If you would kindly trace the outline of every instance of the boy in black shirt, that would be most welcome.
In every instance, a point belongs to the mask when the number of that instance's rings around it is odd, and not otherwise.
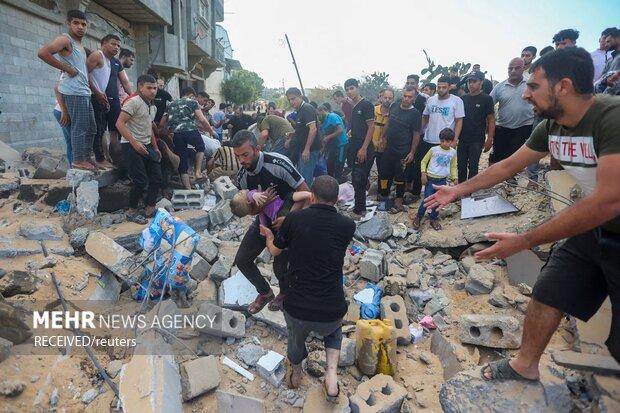
[[[267,248],[274,257],[280,256],[284,249],[288,249],[290,287],[284,301],[284,312],[288,333],[287,356],[287,384],[292,388],[298,387],[301,381],[301,364],[308,354],[305,345],[306,338],[312,331],[323,336],[326,353],[327,365],[325,377],[325,392],[329,401],[338,397],[337,371],[342,335],[342,319],[348,310],[342,283],[342,270],[345,253],[355,231],[355,223],[350,219],[339,214],[334,206],[337,201],[339,186],[335,178],[324,175],[316,178],[312,186],[312,204],[309,208],[290,213],[285,219],[276,238],[267,227],[261,226],[260,231],[266,238]]]
[[[405,190],[405,172],[407,168],[413,161],[415,152],[419,142],[421,121],[421,114],[413,105],[416,95],[416,88],[410,85],[405,87],[402,99],[391,106],[388,125],[385,135],[387,140],[387,145],[381,160],[381,164],[379,180],[379,192],[381,199],[380,209],[386,210],[391,186],[393,180],[396,187],[396,197],[394,201],[394,205],[390,210],[391,214],[403,211],[403,197]]]
[[[460,183],[470,179],[478,173],[479,160],[482,152],[483,144],[485,153],[490,150],[495,134],[495,125],[494,106],[492,98],[481,91],[485,76],[481,71],[472,71],[468,76],[467,82],[469,93],[462,97],[464,108],[465,116],[457,149],[458,179]],[[488,127],[488,136],[485,142],[485,135]]]
[[[301,91],[297,88],[293,87],[286,90],[286,96],[290,104],[295,110],[297,114],[294,127],[295,129],[294,147],[296,152],[293,155],[293,161],[309,187],[312,183],[314,170],[319,157],[320,141],[317,131],[317,118],[316,109],[310,104],[303,101]]]
[[[355,79],[349,79],[343,84],[347,95],[351,100],[353,104],[352,116],[350,128],[350,139],[347,151],[347,163],[352,171],[351,181],[355,192],[355,205],[353,211],[356,215],[364,216],[366,213],[366,190],[368,183],[368,178],[374,158],[374,148],[371,143],[372,137],[372,125],[374,121],[374,107],[372,103],[362,97],[359,91],[359,82]]]

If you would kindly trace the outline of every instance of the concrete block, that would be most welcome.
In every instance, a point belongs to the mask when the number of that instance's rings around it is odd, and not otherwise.
[[[233,276],[223,281],[220,285],[218,293],[218,301],[220,306],[233,309],[246,309],[250,303],[254,301],[258,293],[256,289],[239,270]]]
[[[368,249],[361,258],[359,264],[359,270],[362,277],[376,283],[382,279],[386,274],[385,252],[378,250]]]
[[[231,179],[227,176],[221,176],[213,181],[214,189],[216,193],[221,199],[225,200],[229,200],[233,198],[235,194],[239,192],[239,190],[233,183]]]
[[[355,325],[360,318],[360,314],[361,308],[360,304],[353,299],[349,304],[347,312],[343,319],[343,324],[348,325]]]
[[[516,318],[509,316],[467,314],[460,317],[459,338],[461,342],[470,344],[486,346],[486,347],[516,349],[520,347],[522,331],[520,322]]]
[[[66,257],[74,255],[75,251],[67,239],[60,240],[44,241],[44,244],[47,249],[49,253]]]
[[[61,226],[56,224],[43,221],[30,221],[21,223],[18,232],[23,237],[30,240],[61,240],[65,234]]]
[[[194,280],[198,281],[202,281],[207,278],[208,274],[211,269],[211,265],[204,259],[198,254],[194,254],[192,258],[192,262],[190,267],[189,274]]]
[[[0,362],[1,362],[8,358],[10,355],[11,350],[13,346],[12,342],[2,337],[0,337]]]
[[[99,189],[97,181],[87,181],[80,183],[76,191],[76,203],[75,207],[77,212],[88,219],[94,219],[96,215],[99,201]]]
[[[386,296],[381,299],[380,306],[382,319],[387,319],[392,320],[393,325],[398,344],[403,345],[408,345],[411,341],[411,335],[409,331],[409,321],[406,312],[405,302],[401,296],[395,295],[397,296]]]
[[[576,370],[583,370],[593,372],[599,374],[620,374],[620,364],[610,356],[597,354],[580,353],[572,351],[557,351],[552,354],[554,362],[561,366]]]
[[[205,198],[204,190],[174,190],[171,201],[175,210],[194,209],[200,209],[204,206]]]
[[[350,405],[352,413],[399,413],[403,401],[407,395],[407,390],[402,386],[394,381],[393,377],[383,374],[378,374],[369,380],[360,384],[357,388],[355,394],[350,397]]]
[[[225,256],[220,256],[218,260],[214,264],[211,268],[209,274],[210,278],[216,281],[223,281],[230,277],[230,274],[233,263],[232,260]]]
[[[188,361],[180,365],[180,371],[183,400],[188,401],[213,389],[219,386],[220,382],[220,376],[218,368],[218,361],[216,357],[212,356],[207,356]]]
[[[279,387],[283,380],[285,375],[284,356],[276,352],[270,350],[257,361],[257,371],[260,376],[274,386]]]
[[[79,169],[68,169],[65,178],[71,187],[76,188],[78,187],[80,183],[90,181],[94,179],[95,175],[93,172]]]
[[[200,303],[206,301],[217,303],[217,298],[218,296],[217,291],[217,287],[214,281],[209,278],[207,278],[202,281],[198,283],[194,296],[194,300]]]
[[[466,281],[465,288],[468,293],[472,295],[488,294],[492,291],[494,283],[494,274],[481,265],[479,264],[473,264],[469,270],[468,277]]]
[[[456,350],[454,344],[446,338],[438,331],[434,331],[431,336],[431,352],[439,358],[443,369],[443,376],[444,380],[448,380],[464,369],[460,361],[458,360]]]
[[[210,210],[208,215],[212,226],[222,225],[229,221],[232,217],[232,212],[230,208],[229,200],[224,199],[220,201]]]
[[[218,413],[241,413],[239,412],[265,413],[265,408],[263,400],[242,395],[218,390],[216,393]]]
[[[129,278],[131,279],[139,277],[141,269],[137,268],[131,274],[129,271],[133,261],[133,255],[127,250],[110,238],[100,232],[91,232],[88,237],[85,244],[85,249],[88,254],[111,271],[120,278],[125,279]]]
[[[201,332],[211,335],[221,337],[230,337],[241,338],[245,336],[245,323],[246,319],[244,314],[224,308],[208,302],[201,304],[196,315],[204,315],[207,321],[203,327],[197,329]]]
[[[340,367],[350,366],[354,365],[355,361],[356,349],[356,344],[355,340],[343,336],[341,347],[339,360],[338,365]]]
[[[216,244],[211,240],[204,236],[201,236],[199,241],[196,247],[196,252],[203,258],[207,261],[212,264],[214,263],[218,256],[218,248]]]
[[[61,162],[57,159],[50,156],[42,156],[36,166],[36,169],[33,176],[33,179],[57,179],[65,177],[67,171],[66,167],[66,163]]]
[[[20,256],[25,256],[37,254],[42,253],[41,244],[37,241],[32,240],[16,239],[0,239],[0,258],[14,258]]]

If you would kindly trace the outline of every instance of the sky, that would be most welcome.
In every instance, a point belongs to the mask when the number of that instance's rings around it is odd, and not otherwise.
[[[283,34],[288,34],[299,69],[304,87],[331,87],[351,77],[360,78],[375,71],[388,72],[391,85],[403,85],[407,74],[420,73],[426,64],[423,48],[437,64],[450,65],[458,61],[477,63],[494,79],[500,81],[507,77],[507,66],[511,58],[519,56],[524,46],[532,45],[540,49],[550,44],[554,33],[566,27],[581,31],[577,44],[591,51],[597,48],[600,33],[604,28],[620,24],[620,0],[614,0],[546,0],[492,1],[470,0],[415,1],[411,0],[315,0],[311,1],[283,0],[224,0],[225,20],[220,24],[227,29],[235,58],[239,60],[244,68],[259,73],[267,87],[299,86],[290,55]]]

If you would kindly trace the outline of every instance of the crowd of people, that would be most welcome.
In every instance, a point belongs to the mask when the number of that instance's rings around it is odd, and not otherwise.
[[[349,79],[333,95],[336,111],[329,102],[308,102],[301,90],[291,87],[285,93],[292,110],[287,116],[269,102],[266,114],[254,117],[224,104],[211,116],[213,102],[206,93],[184,87],[178,100],[163,90],[163,81],[147,74],[139,75],[135,93],[124,71],[134,62],[132,53],[120,49],[120,41],[114,34],[103,37],[100,49],[88,55],[80,42],[86,31],[86,16],[78,11],[68,12],[69,33],[59,36],[39,50],[39,57],[62,73],[58,86],[56,115],[65,133],[68,157],[73,167],[92,170],[107,167],[101,136],[106,127],[114,137],[109,149],[114,164],[122,156],[131,182],[130,216],[135,216],[142,196],[148,217],[154,212],[154,205],[166,185],[165,171],[178,173],[183,187],[190,188],[203,174],[203,161],[208,172],[234,176],[241,191],[230,203],[235,216],[256,215],[239,247],[234,263],[259,293],[247,311],[253,315],[268,305],[270,311],[284,311],[288,329],[287,384],[295,388],[301,381],[301,362],[307,355],[305,341],[312,330],[324,337],[327,361],[325,392],[328,399],[338,397],[337,371],[342,320],[347,308],[342,287],[343,258],[356,228],[352,218],[366,215],[370,171],[376,165],[379,209],[397,214],[424,195],[411,224],[418,231],[428,208],[431,228],[441,230],[436,209],[483,188],[511,179],[524,170],[534,184],[537,179],[540,159],[550,154],[554,162],[569,172],[581,186],[585,197],[542,225],[521,234],[492,233],[487,236],[496,243],[475,255],[479,259],[502,258],[534,246],[566,239],[554,249],[535,286],[525,321],[521,350],[517,358],[489,364],[480,372],[486,380],[538,380],[540,358],[564,312],[587,321],[610,295],[613,317],[608,346],[612,355],[620,360],[620,286],[616,277],[620,262],[620,192],[615,184],[620,176],[620,100],[618,93],[620,70],[620,29],[604,29],[597,49],[590,53],[576,45],[579,33],[572,29],[561,30],[552,38],[556,48],[524,47],[520,56],[507,61],[507,78],[494,85],[477,64],[462,79],[454,69],[434,82],[420,82],[419,75],[408,76],[402,90],[383,89],[378,96],[362,97],[357,79]],[[280,284],[276,295],[254,261],[265,247],[274,255],[274,273]],[[354,193],[353,215],[346,217],[335,208],[341,183],[350,180]],[[478,171],[481,152],[490,152],[488,169]],[[212,137],[205,141],[202,131]]]

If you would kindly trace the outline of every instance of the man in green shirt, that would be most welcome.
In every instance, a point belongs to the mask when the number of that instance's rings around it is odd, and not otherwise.
[[[286,140],[291,138],[294,134],[294,129],[290,123],[284,118],[277,115],[267,115],[257,121],[260,132],[259,145],[262,151],[279,153],[283,155],[287,155],[287,151],[285,147]]]
[[[586,321],[594,315],[608,295],[612,304],[612,322],[610,334],[606,344],[611,354],[616,360],[620,359],[620,215],[620,97],[593,95],[592,77],[594,69],[590,54],[582,48],[573,47],[555,51],[544,56],[534,63],[523,97],[533,105],[536,115],[547,119],[538,125],[527,142],[510,157],[493,165],[475,177],[454,187],[440,186],[435,194],[425,200],[426,207],[441,207],[477,190],[490,187],[509,178],[550,153],[576,179],[583,191],[584,197],[536,228],[524,233],[491,233],[486,236],[497,243],[475,255],[477,259],[503,258],[538,245],[563,240],[554,247],[547,263],[542,269],[535,285],[524,323],[521,350],[516,358],[492,363],[481,370],[482,377],[487,380],[539,380],[539,360],[565,313]]]

